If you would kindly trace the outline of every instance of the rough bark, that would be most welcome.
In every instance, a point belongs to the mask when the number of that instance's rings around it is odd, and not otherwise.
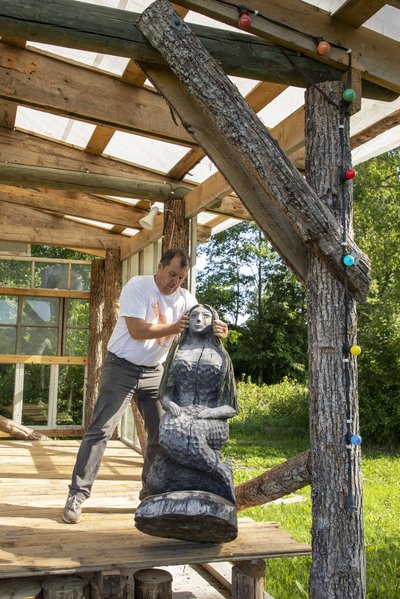
[[[346,388],[343,344],[345,339],[345,286],[331,274],[316,247],[311,247],[309,253],[307,289],[309,333],[310,428],[312,464],[312,566],[310,580],[310,599],[323,599],[332,598],[360,599],[365,596],[365,562],[362,513],[362,493],[360,451],[354,447],[352,453],[351,472],[356,502],[354,513],[346,509],[346,499],[349,491],[348,458],[346,447]],[[343,184],[340,176],[343,164],[347,167],[350,163],[348,119],[343,130],[343,151],[340,136],[340,108],[343,83],[330,82],[308,90],[306,96],[306,172],[309,183],[340,223],[341,216],[341,198],[344,190],[347,208],[345,216],[349,235],[352,235],[352,194],[351,183]],[[353,415],[353,432],[357,432],[358,412],[356,358],[350,356],[349,369],[350,396]],[[348,302],[348,329],[350,344],[356,342],[356,309],[354,297],[349,293]]]
[[[86,428],[91,421],[94,407],[98,394],[98,387],[103,359],[102,343],[103,323],[104,295],[104,259],[92,260],[91,273],[90,302],[89,327],[88,360],[87,371],[87,389],[85,403],[84,423]]]
[[[319,199],[274,140],[257,116],[253,113],[242,96],[185,23],[179,19],[166,0],[158,0],[144,11],[136,26],[160,52],[176,76],[150,69],[146,70],[160,91],[172,105],[181,118],[184,125],[212,159],[254,217],[276,248],[301,279],[305,280],[306,244],[313,242],[337,278],[344,278],[340,253],[341,232],[337,222],[329,210]],[[359,260],[349,275],[349,285],[360,300],[364,300],[369,288],[370,274],[369,260],[353,242],[349,239],[349,249],[357,254]]]
[[[43,599],[89,599],[90,588],[89,585],[89,580],[76,576],[70,576],[69,575],[46,579],[42,584],[43,590]]]
[[[10,419],[0,416],[0,430],[10,435],[13,439],[28,440],[40,440],[44,441],[49,439],[47,436],[31,429],[21,424],[19,424]]]
[[[119,299],[122,283],[122,271],[120,259],[120,250],[108,248],[106,251],[105,261],[104,282],[104,301],[103,324],[103,336],[102,340],[103,346],[103,356],[106,352],[108,342],[118,317]]]
[[[144,457],[146,451],[147,443],[147,432],[146,432],[143,418],[140,412],[134,399],[131,402],[131,406],[134,423],[136,432],[139,442],[141,453]]]
[[[134,573],[135,587],[135,599],[158,599],[162,597],[164,599],[172,599],[172,576],[168,571],[160,569],[143,569]]]
[[[271,469],[259,476],[239,485],[235,488],[237,509],[241,510],[266,503],[291,493],[311,483],[311,458],[310,451],[308,450]]]
[[[182,248],[189,252],[189,222],[185,216],[185,202],[180,199],[177,199],[172,196],[164,203],[164,227],[162,245],[162,253],[171,248]]]

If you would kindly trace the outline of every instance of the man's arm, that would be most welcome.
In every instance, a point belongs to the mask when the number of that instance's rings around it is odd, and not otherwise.
[[[125,317],[125,321],[130,335],[133,339],[140,340],[160,338],[178,334],[188,326],[188,318],[185,313],[179,320],[172,324],[154,323],[156,324],[150,323],[141,318]]]

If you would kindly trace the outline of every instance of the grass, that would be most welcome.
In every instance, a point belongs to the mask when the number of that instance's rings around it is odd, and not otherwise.
[[[367,562],[367,599],[399,599],[400,593],[400,450],[390,451],[371,449],[363,449],[364,522]],[[232,427],[231,437],[225,449],[225,454],[231,457],[236,484],[257,476],[266,470],[305,450],[309,445],[308,438],[269,434],[267,439],[254,432],[245,434],[239,425]],[[304,499],[298,503],[280,504],[272,503],[243,511],[240,515],[250,517],[258,521],[277,521],[281,528],[291,533],[296,540],[310,542],[311,516],[310,487],[295,492]],[[308,596],[308,580],[311,558],[307,557],[275,559],[267,561],[266,590],[276,599],[301,599]]]

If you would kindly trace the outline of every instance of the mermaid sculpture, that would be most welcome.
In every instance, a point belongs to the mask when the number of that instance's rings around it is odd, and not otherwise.
[[[230,463],[222,461],[220,451],[228,439],[229,433],[228,419],[235,415],[237,410],[236,389],[231,361],[221,341],[212,332],[212,321],[218,316],[214,309],[206,305],[196,305],[189,311],[189,325],[172,348],[167,359],[160,388],[160,400],[165,410],[160,425],[160,451],[148,475],[147,484],[151,495],[142,502],[136,511],[135,520],[136,526],[141,530],[155,535],[211,542],[230,541],[237,536],[237,527],[234,490]]]

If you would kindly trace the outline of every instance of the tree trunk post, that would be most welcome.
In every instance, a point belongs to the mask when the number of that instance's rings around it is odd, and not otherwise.
[[[103,336],[102,340],[103,346],[103,357],[107,350],[107,345],[115,324],[118,317],[119,301],[119,297],[121,292],[122,282],[122,271],[120,259],[120,249],[107,248],[105,259],[104,282],[104,301],[103,324]]]
[[[249,599],[264,599],[264,588],[265,566],[265,561],[260,559],[257,560],[241,561],[234,562],[232,570],[232,599],[240,599],[244,598]]]
[[[362,599],[365,595],[365,558],[362,509],[361,456],[358,447],[348,448],[347,434],[350,426],[352,433],[358,433],[357,360],[345,349],[346,329],[350,345],[356,343],[356,309],[354,297],[345,291],[345,285],[335,277],[315,247],[311,245],[308,254],[307,298],[308,302],[310,416],[311,453],[312,457],[312,563],[309,590],[310,599]],[[348,235],[352,235],[352,182],[343,182],[343,170],[350,166],[349,129],[348,118],[342,112],[342,95],[344,87],[341,82],[327,82],[306,91],[306,173],[308,182],[340,223],[342,216],[342,199],[345,207],[345,219]],[[349,493],[352,489],[355,501],[355,509],[349,509]],[[349,413],[348,406],[352,406],[352,423],[348,426]]]
[[[104,289],[104,267],[105,261],[101,259],[92,260],[91,273],[90,302],[89,331],[88,356],[87,373],[87,389],[85,405],[84,424],[86,429],[91,421],[94,407],[97,400],[98,392],[98,387],[103,359],[102,341],[103,329]]]
[[[149,568],[137,571],[134,575],[135,585],[135,599],[157,599],[162,597],[164,599],[172,599],[172,576],[168,571],[161,569]]]
[[[184,200],[174,198],[173,195],[164,203],[164,227],[162,245],[162,253],[171,248],[182,248],[188,251],[189,249],[189,222],[185,215],[185,204]]]
[[[49,578],[42,583],[43,593],[43,599],[89,599],[90,587],[90,581],[86,579],[76,576],[69,576],[67,575],[54,578]]]

